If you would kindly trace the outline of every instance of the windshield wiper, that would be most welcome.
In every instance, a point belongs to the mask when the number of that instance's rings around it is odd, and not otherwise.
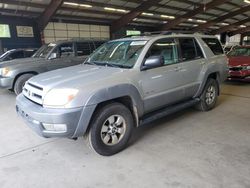
[[[98,65],[94,62],[87,61],[82,64],[96,65]]]
[[[94,65],[103,66],[107,66],[117,68],[131,68],[131,67],[124,65],[120,64],[108,63],[108,61],[99,61],[101,62],[97,61],[92,61],[90,62],[88,61],[83,64],[86,64]]]

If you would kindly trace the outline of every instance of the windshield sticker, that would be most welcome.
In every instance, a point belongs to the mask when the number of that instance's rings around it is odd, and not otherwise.
[[[148,42],[146,41],[134,41],[132,42],[131,42],[130,46],[143,45],[144,45]]]

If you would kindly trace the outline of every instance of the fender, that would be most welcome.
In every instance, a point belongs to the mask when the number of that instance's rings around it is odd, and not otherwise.
[[[130,84],[120,84],[118,85],[102,89],[97,92],[88,99],[85,105],[86,106],[93,105],[97,105],[100,103],[114,99],[116,99],[122,97],[126,97],[124,96],[130,97],[133,103],[133,107],[134,105],[137,109],[138,113],[139,116],[143,115],[143,110],[144,112],[143,105],[143,101],[141,96],[137,89],[134,85]]]
[[[210,75],[216,73],[217,77],[216,75],[216,80],[218,83],[219,85],[219,78],[220,76],[218,72],[207,71],[204,76],[201,83],[199,88],[197,92],[193,98],[196,98],[200,96],[203,91],[204,88]],[[218,88],[219,90],[221,89],[219,88]],[[220,94],[220,91],[219,92]]]
[[[136,114],[137,118],[142,116],[144,111],[143,106],[143,101],[140,94],[135,86],[131,84],[120,84],[118,85],[102,89],[98,91],[88,99],[84,106],[89,109],[87,111],[83,109],[78,126],[75,132],[74,137],[80,136],[84,134],[87,130],[92,117],[97,105],[103,102],[118,99],[116,98],[126,97],[130,97],[132,101],[134,110]]]

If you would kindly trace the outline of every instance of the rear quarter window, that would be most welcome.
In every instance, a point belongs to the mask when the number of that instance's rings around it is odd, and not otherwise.
[[[223,49],[218,39],[214,38],[202,38],[202,39],[208,46],[214,54],[215,55],[225,54],[224,53]]]

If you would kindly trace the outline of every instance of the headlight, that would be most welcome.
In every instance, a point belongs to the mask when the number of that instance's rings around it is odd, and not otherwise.
[[[51,89],[45,96],[43,102],[43,106],[48,107],[63,107],[69,103],[69,102],[73,100],[78,92],[78,90],[76,89]]]
[[[246,69],[249,70],[250,70],[250,66],[246,66]]]
[[[6,76],[10,71],[10,69],[8,68],[2,68],[1,72],[2,76]]]

